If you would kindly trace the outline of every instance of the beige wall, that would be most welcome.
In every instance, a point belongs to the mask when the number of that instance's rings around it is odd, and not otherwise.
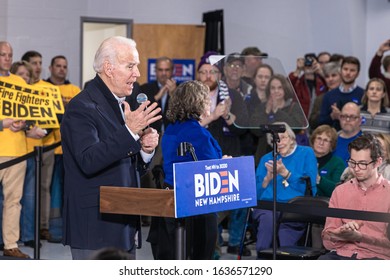
[[[137,44],[137,48],[139,52],[141,65],[140,66],[141,77],[137,80],[141,84],[147,82],[147,62],[149,58],[157,58],[163,56],[167,56],[176,59],[195,59],[197,63],[203,54],[205,30],[204,26],[190,25],[179,25],[157,24],[134,24],[133,29],[133,37]]]

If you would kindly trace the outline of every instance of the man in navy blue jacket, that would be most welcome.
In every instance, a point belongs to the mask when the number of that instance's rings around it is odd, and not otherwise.
[[[340,113],[342,108],[345,104],[349,102],[353,102],[360,105],[365,90],[356,84],[356,80],[359,74],[360,70],[360,62],[357,58],[352,56],[348,56],[343,59],[341,66],[341,76],[342,82],[340,86],[326,93],[323,98],[319,119],[319,124],[327,124],[332,126],[338,131],[341,129],[339,119]]]
[[[156,103],[151,104],[149,100],[140,105],[138,109],[131,111],[129,104],[124,100],[132,94],[133,86],[140,74],[138,69],[139,57],[134,40],[118,36],[105,39],[95,55],[94,68],[97,74],[84,90],[69,103],[61,125],[62,140],[65,174],[64,188],[63,231],[63,245],[70,245],[73,259],[89,259],[94,251],[106,247],[114,247],[128,251],[135,259],[135,236],[137,224],[139,217],[127,215],[101,214],[99,210],[99,192],[100,186],[112,186],[135,187],[137,183],[136,167],[143,173],[154,154],[154,150],[158,143],[158,132],[149,125],[161,118]]]

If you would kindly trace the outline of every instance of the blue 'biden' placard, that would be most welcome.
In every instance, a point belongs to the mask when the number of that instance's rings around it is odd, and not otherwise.
[[[195,60],[193,59],[173,59],[174,68],[173,71],[172,76],[173,74],[173,79],[179,84],[185,81],[194,80],[195,78]],[[156,68],[156,60],[155,58],[152,58],[148,59],[148,82],[156,81],[157,80],[156,73],[157,69]]]
[[[223,211],[228,210],[251,207],[257,205],[255,174],[254,156],[241,157],[225,159],[199,161],[179,163],[174,164],[175,213],[176,218]]]

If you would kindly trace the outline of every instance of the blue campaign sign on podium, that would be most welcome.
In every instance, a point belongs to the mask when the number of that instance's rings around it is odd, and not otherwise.
[[[224,159],[187,162],[174,164],[175,213],[176,218],[191,216],[234,209],[251,207],[257,205],[254,158],[250,156],[239,157]]]

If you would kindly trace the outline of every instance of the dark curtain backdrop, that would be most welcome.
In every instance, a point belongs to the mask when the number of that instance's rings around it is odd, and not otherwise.
[[[211,51],[215,51],[221,54],[225,54],[224,33],[223,10],[210,11],[212,12],[203,13],[203,21],[206,26],[205,43],[204,52]]]

